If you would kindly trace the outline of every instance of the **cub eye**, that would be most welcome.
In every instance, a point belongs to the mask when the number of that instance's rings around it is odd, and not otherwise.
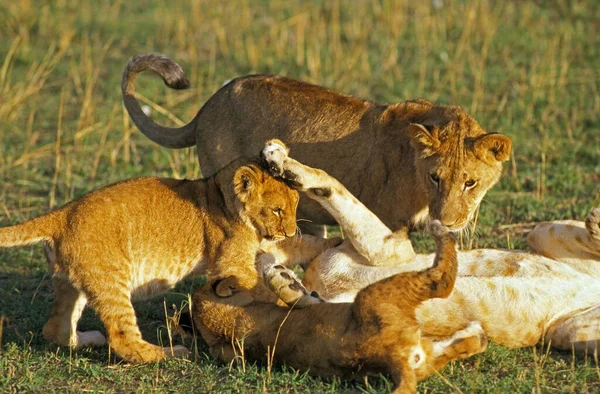
[[[465,190],[467,190],[471,189],[476,186],[477,182],[474,180],[467,180],[464,184]]]
[[[272,210],[273,214],[274,214],[279,217],[280,217],[282,212],[281,208],[277,208],[277,209]]]
[[[435,173],[431,173],[430,176],[430,178],[431,182],[435,184],[435,185],[439,185],[440,180],[439,176]]]

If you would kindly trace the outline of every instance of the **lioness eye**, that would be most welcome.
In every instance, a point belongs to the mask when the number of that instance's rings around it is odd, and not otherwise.
[[[467,180],[464,184],[466,190],[473,188],[476,184],[477,182],[474,180]]]
[[[439,176],[435,173],[431,173],[430,175],[430,179],[434,184],[438,185],[440,180]]]
[[[271,211],[277,216],[281,216],[281,212],[282,212],[281,208],[278,208]]]

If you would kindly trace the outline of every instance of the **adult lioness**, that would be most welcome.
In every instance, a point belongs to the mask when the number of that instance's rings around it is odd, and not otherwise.
[[[529,243],[537,253],[521,251],[487,249],[458,252],[458,275],[453,292],[448,298],[425,301],[415,312],[423,335],[431,337],[446,337],[473,321],[479,321],[488,336],[496,342],[509,347],[532,346],[542,340],[559,349],[594,352],[600,344],[600,207],[590,213],[585,222],[565,221],[541,225],[528,236]],[[343,243],[320,254],[308,267],[304,280],[309,290],[316,290],[326,301],[351,302],[362,288],[399,272],[418,271],[430,266],[435,256],[430,255],[415,255],[409,241],[394,234],[372,213],[344,188],[339,182],[322,171],[308,167],[288,157],[285,148],[275,141],[267,145],[263,152],[270,164],[273,173],[282,176],[324,206],[341,224],[347,237]]]
[[[168,289],[188,274],[205,273],[212,279],[229,278],[227,285],[214,288],[217,294],[224,296],[241,289],[252,292],[254,299],[274,301],[271,291],[263,286],[255,267],[255,255],[260,248],[269,248],[271,243],[293,236],[296,231],[296,208],[299,194],[268,174],[258,162],[258,158],[250,159],[243,158],[234,161],[210,178],[192,181],[151,177],[128,180],[96,190],[50,213],[17,225],[0,229],[0,248],[44,242],[55,289],[55,300],[51,316],[44,328],[44,337],[59,344],[74,346],[105,343],[105,337],[98,332],[77,332],[76,325],[87,302],[95,309],[106,328],[110,345],[118,355],[129,361],[146,362],[171,356],[170,350],[150,344],[142,339],[130,298],[154,294]],[[180,347],[175,349],[177,353],[186,351]]]
[[[160,75],[168,86],[179,89],[189,86],[181,67],[163,55],[146,54],[133,57],[124,69],[122,84],[124,103],[135,124],[147,137],[165,147],[182,148],[195,145],[204,176],[210,175],[237,156],[254,153],[267,139],[277,138],[286,142],[294,152],[296,158],[307,165],[323,169],[340,181],[391,229],[396,230],[421,222],[430,216],[441,221],[452,230],[461,229],[467,224],[485,194],[499,179],[502,162],[508,159],[511,151],[511,140],[503,135],[486,133],[477,121],[457,106],[437,106],[425,100],[406,101],[391,105],[384,105],[343,95],[328,89],[279,76],[259,75],[238,78],[227,84],[210,98],[190,123],[176,130],[159,126],[144,114],[134,96],[134,79],[137,74],[148,69]],[[299,217],[318,223],[334,224],[330,216],[314,201],[303,199],[299,207]]]

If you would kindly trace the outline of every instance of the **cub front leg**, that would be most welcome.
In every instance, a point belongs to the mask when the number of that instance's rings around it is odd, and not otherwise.
[[[412,260],[415,254],[409,239],[404,233],[394,233],[345,188],[340,182],[323,171],[306,166],[289,157],[287,148],[280,140],[269,140],[261,153],[271,173],[286,180],[289,185],[305,192],[308,196],[317,201],[337,220],[352,243],[357,252],[364,256],[371,265],[380,266],[395,266]]]

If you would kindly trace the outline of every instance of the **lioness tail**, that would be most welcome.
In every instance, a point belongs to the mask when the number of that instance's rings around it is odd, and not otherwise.
[[[131,118],[141,132],[154,142],[164,147],[178,149],[192,146],[196,144],[194,121],[179,128],[170,128],[158,125],[144,113],[134,95],[134,79],[137,74],[144,71],[151,71],[161,76],[166,85],[174,89],[185,89],[189,87],[189,83],[182,68],[166,56],[154,53],[133,56],[130,60],[123,71],[121,87],[125,106]]]

